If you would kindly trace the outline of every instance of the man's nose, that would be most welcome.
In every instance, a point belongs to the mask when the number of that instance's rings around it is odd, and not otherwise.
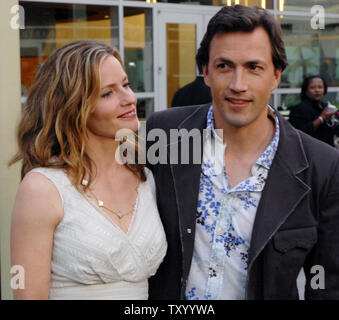
[[[236,68],[233,73],[232,76],[231,82],[229,88],[231,91],[236,92],[242,92],[247,91],[248,88],[246,76],[244,70],[240,69],[241,68]]]

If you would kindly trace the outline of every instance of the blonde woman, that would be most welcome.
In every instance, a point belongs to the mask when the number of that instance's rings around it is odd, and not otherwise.
[[[166,252],[167,243],[156,205],[154,180],[150,171],[141,164],[123,164],[114,157],[120,142],[114,139],[119,129],[128,129],[136,132],[139,124],[136,113],[136,97],[130,88],[119,53],[115,48],[93,41],[80,41],[68,44],[56,50],[46,61],[38,72],[27,99],[18,131],[19,151],[10,164],[22,160],[22,181],[18,190],[12,215],[11,238],[11,251],[12,265],[22,265],[25,272],[25,289],[14,290],[14,298],[19,299],[148,299],[148,278],[155,273]]]

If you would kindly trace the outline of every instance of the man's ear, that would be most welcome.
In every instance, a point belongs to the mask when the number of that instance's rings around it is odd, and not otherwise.
[[[205,84],[209,87],[210,87],[209,82],[208,72],[208,68],[207,65],[203,65],[202,67],[204,78]]]
[[[275,68],[274,73],[274,80],[272,86],[271,91],[275,90],[278,86],[280,82],[282,70],[281,68]]]

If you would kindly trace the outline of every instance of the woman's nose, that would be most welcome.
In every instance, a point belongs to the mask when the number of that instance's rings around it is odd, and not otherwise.
[[[135,93],[131,90],[133,89],[127,88],[129,89],[125,91],[122,97],[122,105],[127,105],[136,104],[137,99]]]

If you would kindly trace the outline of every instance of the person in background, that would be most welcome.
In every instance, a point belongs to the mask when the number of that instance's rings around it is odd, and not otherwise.
[[[184,106],[195,105],[199,105],[212,102],[212,98],[210,89],[205,83],[201,68],[198,66],[199,74],[194,81],[187,84],[176,92],[173,97],[171,105],[173,107]]]
[[[11,265],[22,265],[25,271],[25,286],[23,290],[14,290],[14,299],[60,299],[64,300],[101,299],[148,299],[148,278],[155,273],[165,254],[167,246],[165,236],[156,205],[154,180],[151,172],[141,164],[123,163],[119,151],[120,141],[115,138],[120,129],[128,129],[132,133],[137,131],[139,124],[136,113],[136,97],[131,89],[118,51],[113,47],[94,41],[78,41],[63,46],[50,55],[39,70],[28,96],[18,131],[19,151],[10,164],[22,160],[22,181],[18,190],[12,214],[11,233]],[[137,143],[130,146],[137,151]]]
[[[302,102],[292,107],[290,112],[289,119],[290,123],[296,128],[334,147],[334,135],[339,133],[339,126],[329,126],[328,122],[332,116],[336,115],[336,111],[331,111],[326,108],[327,104],[323,100],[324,95],[327,93],[327,84],[324,78],[318,75],[311,75],[303,80],[300,96]]]

